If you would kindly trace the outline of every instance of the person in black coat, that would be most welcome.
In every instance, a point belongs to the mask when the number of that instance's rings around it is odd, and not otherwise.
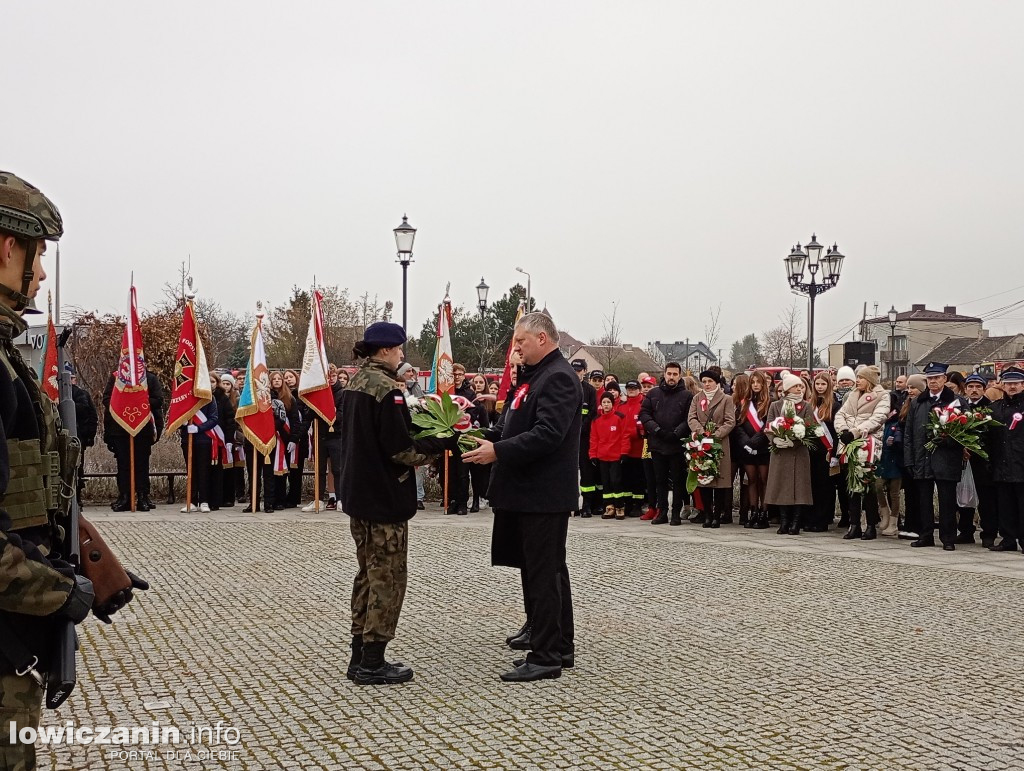
[[[153,445],[162,437],[164,425],[164,394],[158,378],[151,372],[146,371],[147,387],[151,411],[151,421],[135,436],[134,447],[135,463],[136,509],[145,512],[155,507],[150,498],[150,459]],[[104,441],[114,454],[117,464],[118,500],[110,507],[115,511],[125,511],[130,509],[131,465],[130,435],[110,414],[110,404],[116,378],[112,372],[103,393],[104,417]]]
[[[79,462],[76,494],[80,508],[82,507],[81,500],[85,482],[84,475],[86,449],[93,446],[98,427],[98,415],[89,393],[77,385],[77,377],[69,363],[65,366],[70,369],[72,388],[72,398],[75,406],[77,434],[82,446]]]
[[[450,493],[446,514],[466,515],[468,511],[468,502],[470,479],[469,467],[461,462],[461,453],[457,448],[451,455],[449,462]],[[461,396],[473,402],[477,396],[470,382],[466,377],[466,369],[464,365],[456,362],[453,366],[453,376],[455,388],[450,395],[455,396]]]
[[[1000,375],[1005,394],[1004,398],[992,403],[992,417],[1003,425],[991,427],[987,438],[991,457],[992,476],[995,484],[999,506],[999,532],[1001,539],[999,544],[990,548],[995,551],[1015,551],[1019,548],[1024,549],[1024,371],[1016,367],[1009,367]]]
[[[490,435],[494,441],[478,440],[479,447],[463,456],[466,463],[493,463],[489,494],[494,516],[492,563],[521,568],[525,603],[531,628],[524,646],[531,651],[525,660],[515,660],[513,670],[501,675],[502,680],[520,682],[559,677],[564,666],[572,666],[574,654],[574,628],[571,589],[566,561],[566,540],[569,517],[578,504],[578,472],[583,393],[579,379],[558,349],[558,332],[550,316],[537,312],[524,315],[514,329],[513,344],[524,365],[516,388],[507,401],[502,416]]]
[[[586,379],[587,365],[585,359],[575,359],[570,363],[580,380],[583,393],[583,400],[581,408],[581,430],[579,463],[580,489],[582,504],[579,509],[573,512],[585,518],[591,517],[595,511],[601,511],[600,498],[597,491],[598,479],[597,469],[589,456],[590,430],[592,421],[597,412],[597,391]]]
[[[932,362],[927,365],[925,373],[928,389],[913,401],[906,423],[904,442],[905,466],[910,469],[915,481],[919,504],[919,538],[910,544],[915,547],[934,547],[934,506],[933,495],[937,488],[939,507],[939,534],[944,550],[954,551],[957,534],[957,510],[956,487],[961,478],[964,466],[963,447],[952,440],[941,441],[934,450],[927,449],[929,416],[933,409],[953,406],[962,407],[962,401],[946,384],[946,364]]]
[[[225,448],[211,468],[209,503],[212,510],[217,510],[221,507],[233,507],[235,502],[235,475],[233,447],[238,426],[235,416],[235,407],[230,393],[234,388],[234,379],[228,374],[218,379],[213,377],[213,395],[218,414],[218,425]]]
[[[685,487],[687,475],[687,465],[682,441],[689,437],[688,414],[693,395],[683,384],[681,364],[668,361],[661,384],[650,391],[644,399],[639,414],[640,421],[646,433],[655,471],[657,491],[657,516],[652,520],[652,524],[662,524],[669,522],[668,509],[669,480],[672,484],[672,503],[671,524],[680,526],[682,509],[688,498]]]
[[[337,367],[331,363],[328,373],[328,378],[335,407],[336,418],[333,424],[328,423],[310,410],[311,419],[319,426],[313,439],[318,442],[315,455],[316,467],[315,471],[318,476],[317,491],[322,500],[325,495],[329,498],[324,506],[316,500],[304,507],[303,511],[315,511],[318,507],[327,510],[336,510],[337,506],[336,492],[340,483],[342,450],[340,430],[340,415],[342,396],[345,387],[340,380]],[[328,462],[331,469],[332,489],[328,489],[327,482]]]
[[[995,488],[989,461],[971,453],[969,462],[978,498],[977,511],[980,519],[982,543],[985,547],[993,547],[998,529],[998,514]],[[989,409],[992,403],[985,395],[987,383],[983,377],[975,373],[966,378],[964,388],[966,393],[962,399],[969,409]],[[959,522],[957,543],[969,544],[974,543],[975,523],[975,507],[958,507]],[[986,444],[987,437],[982,437],[982,445]]]

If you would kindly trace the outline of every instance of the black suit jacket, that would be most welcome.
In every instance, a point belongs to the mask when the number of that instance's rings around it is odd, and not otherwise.
[[[535,365],[523,367],[517,386],[507,397],[503,414],[492,432],[499,437],[493,446],[497,459],[492,468],[488,496],[492,508],[513,512],[536,513],[566,513],[577,508],[579,491],[578,478],[579,447],[582,417],[583,390],[576,374],[559,351],[555,350]]]

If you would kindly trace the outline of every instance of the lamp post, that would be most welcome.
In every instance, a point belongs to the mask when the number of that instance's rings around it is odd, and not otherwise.
[[[894,306],[891,307],[887,314],[891,332],[890,337],[890,368],[889,375],[893,388],[895,385],[896,374],[895,369],[895,330],[898,314]]]
[[[487,300],[489,288],[482,276],[480,284],[476,288],[481,319],[482,344],[481,346],[480,365],[479,369],[481,373],[483,372],[487,346],[486,323]]]
[[[829,248],[824,257],[821,256],[823,246],[817,242],[816,235],[812,233],[812,239],[806,246],[806,252],[798,242],[784,262],[788,281],[792,289],[809,297],[807,352],[807,369],[809,374],[813,373],[814,353],[814,318],[815,298],[835,286],[838,282],[845,256],[840,253],[836,244]],[[805,270],[809,273],[809,277],[805,277]]]
[[[531,274],[520,267],[516,267],[515,270],[527,276],[527,293],[526,312],[528,313],[532,311],[532,303],[531,280]]]
[[[407,269],[413,260],[412,253],[413,245],[417,229],[408,224],[407,216],[403,215],[402,224],[394,229],[397,251],[397,262],[401,264],[403,272],[402,279],[402,295],[403,299],[402,318],[403,329],[408,335],[407,316]]]

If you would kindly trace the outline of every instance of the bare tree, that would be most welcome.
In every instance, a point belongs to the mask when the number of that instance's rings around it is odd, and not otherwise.
[[[762,333],[760,339],[763,355],[766,363],[771,366],[786,366],[793,368],[806,358],[806,343],[798,337],[801,319],[801,314],[795,302],[779,316],[779,325]]]
[[[596,358],[600,361],[606,372],[611,372],[615,370],[615,366],[623,357],[625,353],[622,348],[621,335],[621,323],[618,318],[618,307],[619,301],[613,301],[611,314],[603,316],[603,328],[604,332],[600,337],[591,339],[590,345],[595,347],[593,352]]]
[[[721,332],[720,320],[721,310],[721,302],[717,308],[709,308],[710,318],[704,329],[704,334],[705,342],[709,350],[715,351]]]

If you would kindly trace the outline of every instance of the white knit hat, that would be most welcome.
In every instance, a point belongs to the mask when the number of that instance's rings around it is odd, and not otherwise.
[[[786,393],[795,386],[804,384],[801,378],[785,369],[781,374],[781,380],[784,394]]]
[[[836,381],[847,380],[854,381],[857,379],[853,369],[848,366],[843,366],[839,368],[836,377]]]

